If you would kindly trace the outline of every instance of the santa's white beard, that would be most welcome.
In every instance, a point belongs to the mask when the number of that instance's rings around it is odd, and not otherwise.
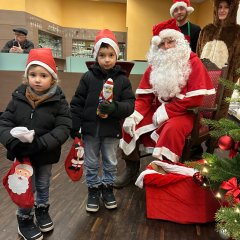
[[[8,176],[8,184],[10,189],[11,189],[13,193],[15,193],[19,195],[26,192],[29,187],[29,182],[28,178],[21,176],[17,174],[13,174]]]
[[[150,76],[150,82],[153,88],[154,93],[158,96],[158,100],[159,99],[167,100],[174,97],[181,92],[182,88],[186,85],[189,75],[191,72],[191,67],[189,61],[191,51],[188,43],[185,43],[186,39],[183,43],[176,42],[176,47],[165,50],[164,49],[160,49],[156,46],[151,46],[148,55],[148,62],[152,65],[152,70]]]

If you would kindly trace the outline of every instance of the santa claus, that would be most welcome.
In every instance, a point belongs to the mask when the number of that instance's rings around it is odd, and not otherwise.
[[[200,106],[204,95],[215,94],[215,90],[204,66],[195,53],[191,52],[189,44],[177,26],[174,18],[153,27],[153,36],[151,45],[147,57],[150,65],[145,72],[136,91],[137,97],[135,104],[135,111],[131,116],[125,119],[123,126],[123,137],[120,142],[120,146],[123,151],[123,158],[126,162],[126,169],[122,175],[118,177],[115,183],[115,187],[122,187],[134,180],[138,172],[140,163],[139,152],[139,144],[140,149],[152,154],[154,158],[161,160],[167,159],[173,162],[178,162],[181,155],[185,140],[193,128],[193,115],[187,111],[188,108]]]

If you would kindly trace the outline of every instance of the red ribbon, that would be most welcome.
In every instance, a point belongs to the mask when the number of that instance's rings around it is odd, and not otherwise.
[[[240,196],[240,188],[237,183],[237,178],[235,177],[232,178],[227,181],[224,181],[221,185],[220,187],[225,190],[227,190],[226,195],[227,196],[232,195],[234,199],[235,204],[240,202],[239,194]]]

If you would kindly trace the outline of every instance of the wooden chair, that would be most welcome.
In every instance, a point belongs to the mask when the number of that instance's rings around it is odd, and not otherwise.
[[[116,65],[120,65],[122,69],[126,71],[126,76],[129,77],[130,75],[130,73],[134,65],[134,62],[126,61],[117,61]],[[91,65],[92,65],[96,62],[94,61],[86,61],[86,65],[88,68],[89,69]]]
[[[207,69],[209,75],[216,90],[216,95],[211,95],[205,96],[203,102],[202,106],[194,108],[188,110],[194,113],[194,124],[193,129],[190,135],[186,139],[181,159],[182,162],[190,160],[190,152],[192,147],[199,146],[203,141],[210,140],[210,136],[209,131],[210,131],[209,126],[201,124],[201,117],[209,119],[217,120],[220,108],[220,105],[222,100],[224,87],[219,81],[221,77],[225,78],[227,71],[227,66],[220,69],[213,63],[207,59],[202,59],[203,63]],[[206,152],[213,153],[215,145],[213,141],[209,141],[209,144]]]

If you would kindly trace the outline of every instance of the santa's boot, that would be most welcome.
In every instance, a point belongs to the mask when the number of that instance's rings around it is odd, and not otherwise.
[[[126,167],[122,175],[118,176],[115,181],[113,186],[116,188],[122,188],[126,186],[132,182],[135,182],[139,172],[140,165],[140,161],[131,161],[125,160],[126,164]]]

